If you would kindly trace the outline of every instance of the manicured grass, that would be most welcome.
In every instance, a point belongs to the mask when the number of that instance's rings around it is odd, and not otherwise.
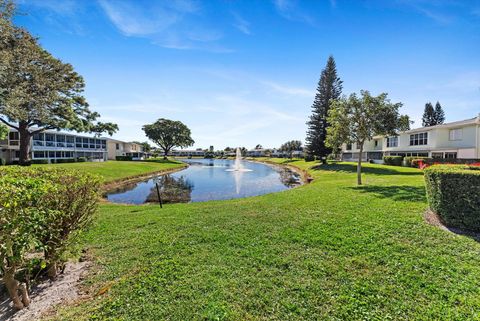
[[[289,191],[239,200],[167,205],[162,210],[155,206],[102,205],[95,225],[85,237],[85,244],[98,265],[98,273],[90,275],[85,286],[92,294],[103,293],[59,311],[58,317],[66,319],[172,320],[399,320],[480,320],[480,244],[468,237],[455,235],[424,223],[422,215],[426,207],[423,177],[420,170],[365,164],[364,187],[356,187],[355,163],[340,163],[326,166],[311,162],[295,161],[289,163],[308,170],[315,179],[312,183]]]
[[[145,161],[117,161],[95,162],[83,162],[59,164],[37,165],[33,165],[31,166],[52,167],[59,167],[70,168],[84,171],[101,176],[106,182],[112,181],[132,176],[141,175],[146,173],[171,169],[183,166],[181,162],[174,160],[165,160],[157,159],[159,160]]]

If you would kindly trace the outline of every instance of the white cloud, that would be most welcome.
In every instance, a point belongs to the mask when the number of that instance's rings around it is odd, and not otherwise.
[[[155,44],[166,48],[186,50],[195,49],[216,52],[231,52],[216,42],[223,38],[223,33],[201,22],[201,10],[197,2],[190,0],[182,0],[158,2],[151,2],[147,5],[141,5],[133,1],[121,0],[99,0],[100,6],[114,26],[123,34],[130,37],[143,37],[149,39]]]
[[[236,13],[232,13],[232,14],[234,18],[233,26],[243,33],[247,35],[251,35],[250,24],[250,23],[238,14]]]
[[[313,97],[315,93],[312,91],[307,89],[294,87],[287,86],[279,84],[274,82],[268,81],[261,81],[262,84],[275,91],[286,95],[300,96],[309,97]]]
[[[284,18],[288,20],[302,22],[312,25],[314,25],[315,21],[312,17],[301,10],[297,5],[297,1],[293,0],[273,0],[273,3],[278,13]]]

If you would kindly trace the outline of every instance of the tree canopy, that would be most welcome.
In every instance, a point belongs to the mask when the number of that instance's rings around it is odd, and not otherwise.
[[[360,186],[362,184],[361,175],[361,166],[364,143],[369,140],[378,135],[397,135],[397,132],[405,129],[406,124],[409,124],[408,118],[399,114],[399,110],[403,103],[391,103],[387,97],[387,93],[383,93],[378,96],[372,96],[368,91],[362,90],[359,97],[355,92],[349,96],[333,101],[330,109],[328,118],[330,125],[328,132],[326,143],[332,148],[338,148],[343,144],[356,143],[359,153],[357,169],[357,181]]]
[[[83,95],[85,83],[82,77],[74,71],[73,66],[54,57],[40,46],[37,38],[33,37],[27,30],[14,25],[12,20],[15,10],[13,3],[7,0],[0,0],[0,61],[1,65],[0,74],[0,122],[18,131],[20,135],[20,164],[27,164],[29,159],[30,138],[33,134],[50,129],[64,129],[99,134],[106,132],[111,135],[119,129],[116,124],[98,122],[99,114],[90,110],[87,102]]]
[[[194,141],[191,137],[191,131],[186,125],[179,121],[175,121],[162,118],[154,122],[156,123],[144,125],[142,129],[143,129],[147,137],[161,148],[164,152],[165,159],[167,157],[171,149],[175,147],[184,148],[194,145]]]
[[[426,103],[425,106],[423,115],[422,120],[422,126],[424,127],[428,127],[437,125],[442,124],[445,122],[445,115],[443,110],[438,100],[434,108],[431,102]]]
[[[293,152],[296,151],[301,151],[302,149],[302,142],[298,140],[290,140],[292,141],[287,141],[287,142],[281,145],[280,149],[281,151],[289,153],[289,157],[292,158],[293,156]]]
[[[326,67],[322,70],[316,93],[312,107],[312,115],[307,123],[308,127],[306,141],[307,154],[315,156],[323,159],[333,151],[326,145],[325,142],[329,125],[328,120],[328,113],[331,101],[339,98],[342,91],[342,82],[337,74],[335,61],[333,56],[329,56]]]

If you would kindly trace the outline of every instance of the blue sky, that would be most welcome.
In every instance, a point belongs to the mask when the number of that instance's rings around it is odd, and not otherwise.
[[[410,115],[415,122],[414,127],[419,127],[425,102],[439,100],[445,109],[447,122],[474,117],[480,112],[480,1],[428,0],[307,0],[303,1],[287,0],[204,0],[149,0],[20,0],[19,7],[24,14],[16,21],[41,38],[41,44],[55,56],[73,65],[86,81],[85,95],[93,110],[100,112],[103,120],[117,122],[121,130],[114,137],[126,140],[146,140],[140,126],[162,117],[182,121],[191,128],[196,147],[256,146],[276,147],[290,139],[304,140],[306,125],[319,76],[330,53],[335,57],[339,74],[344,82],[344,94],[366,89],[375,94],[387,91],[392,101],[405,103],[402,112]]]

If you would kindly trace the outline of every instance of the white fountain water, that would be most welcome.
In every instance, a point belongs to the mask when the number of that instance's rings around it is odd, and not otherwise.
[[[234,164],[234,167],[231,169],[227,169],[227,171],[238,172],[248,172],[252,170],[244,168],[242,161],[242,157],[241,150],[242,149],[238,148],[236,150],[236,156]]]

